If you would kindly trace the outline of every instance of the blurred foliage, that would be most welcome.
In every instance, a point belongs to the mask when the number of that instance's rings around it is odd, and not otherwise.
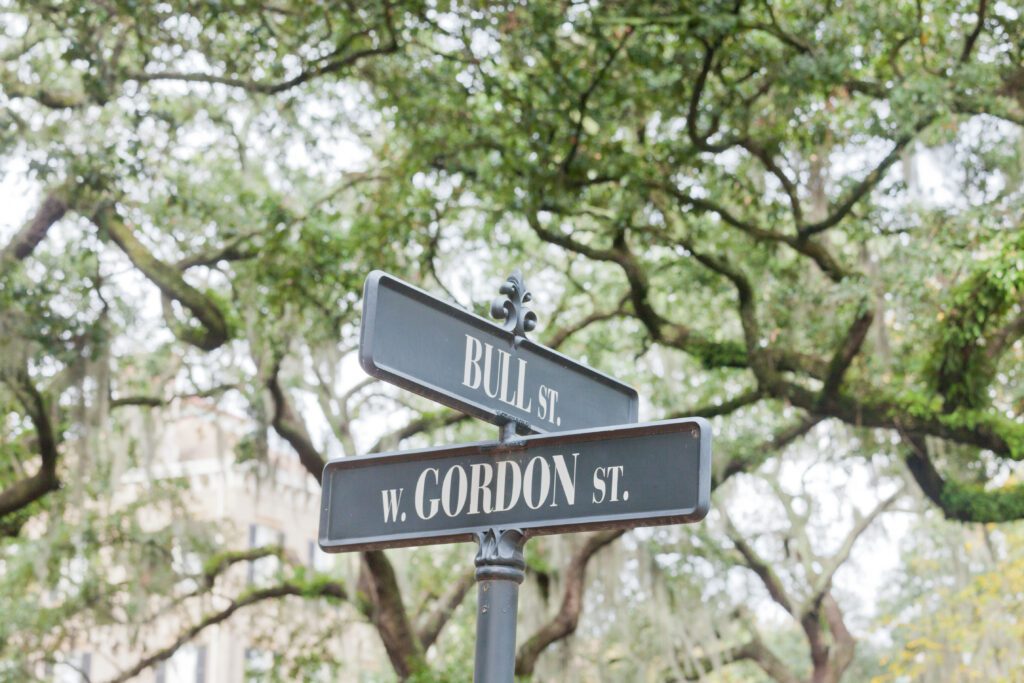
[[[665,2],[181,2],[0,0],[0,161],[7,213],[0,229],[0,666],[0,678],[28,680],[95,626],[122,625],[142,643],[164,604],[213,579],[196,570],[233,552],[230,524],[195,515],[185,480],[161,474],[158,427],[185,404],[242,418],[234,465],[257,477],[273,476],[270,451],[296,449],[308,462],[370,450],[493,438],[494,428],[452,416],[429,401],[363,381],[355,365],[362,281],[380,268],[481,313],[510,268],[523,267],[541,323],[534,337],[640,388],[643,419],[702,413],[715,421],[715,505],[733,511],[756,499],[774,514],[737,524],[795,595],[814,589],[815,561],[786,544],[801,537],[823,557],[835,554],[833,523],[852,524],[859,507],[831,517],[851,486],[865,506],[908,476],[944,515],[972,525],[962,528],[929,519],[914,530],[881,624],[859,613],[863,598],[840,572],[828,587],[860,644],[852,660],[826,656],[829,677],[932,680],[953,665],[987,673],[1020,628],[1014,595],[1016,521],[1024,516],[1018,461],[1024,456],[1024,242],[1020,239],[1024,201],[1024,34],[1020,10],[1006,2]],[[808,639],[823,613],[780,614],[720,517],[698,528],[629,535],[592,559],[579,634],[545,653],[535,678],[552,681],[583,670],[595,680],[667,680],[713,653],[715,681],[764,680],[767,656],[735,653],[756,635],[797,679],[819,674]],[[296,646],[274,654],[279,675],[291,680],[346,671],[343,657],[325,651],[330,629],[379,624],[372,602],[348,570],[311,578],[284,562],[274,577],[288,593],[266,608]],[[467,680],[473,637],[471,594],[425,653],[406,641],[380,669],[405,661],[413,680]],[[408,622],[468,566],[463,546],[390,554]],[[575,538],[531,540],[521,639],[558,611]],[[924,595],[919,586],[959,555],[921,540],[979,533],[978,522],[1002,543],[984,565]],[[809,485],[785,463],[808,456],[834,480]],[[322,630],[303,629],[302,609],[324,609]],[[691,615],[706,615],[715,632],[689,631]],[[830,623],[819,635],[843,643]]]
[[[1012,681],[1018,678],[1024,618],[1024,558],[1020,525],[964,527],[948,527],[929,517],[919,521],[916,533],[909,535],[904,543],[902,568],[889,590],[890,597],[881,626],[891,633],[895,647],[880,659],[886,672],[870,679],[878,683],[893,681],[969,680]]]

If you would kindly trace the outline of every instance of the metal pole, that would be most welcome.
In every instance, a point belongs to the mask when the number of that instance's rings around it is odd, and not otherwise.
[[[479,546],[475,560],[478,597],[474,683],[514,683],[516,633],[519,585],[523,582],[525,575],[525,561],[523,549],[526,538],[522,529],[493,527],[477,535]],[[513,333],[516,346],[536,326],[537,316],[524,305],[532,299],[520,272],[517,268],[498,291],[508,299],[499,297],[492,302],[491,310],[492,316],[505,319],[505,329]],[[514,419],[509,419],[500,426],[499,440],[505,444],[515,438],[517,425]]]
[[[514,676],[517,615],[519,585],[525,578],[525,563],[523,548],[526,538],[521,529],[495,527],[478,534],[479,549],[475,559],[478,596],[474,683],[513,683]],[[507,441],[515,437],[515,422],[510,422],[501,426],[500,441]]]

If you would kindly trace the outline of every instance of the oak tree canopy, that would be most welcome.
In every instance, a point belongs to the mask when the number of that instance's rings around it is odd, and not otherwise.
[[[186,396],[226,402],[253,422],[239,458],[264,457],[273,434],[318,481],[326,458],[432,439],[491,438],[493,430],[352,377],[363,277],[382,268],[480,312],[513,265],[524,268],[541,322],[533,337],[634,384],[644,399],[642,418],[700,415],[716,419],[715,486],[759,471],[816,428],[852,434],[864,446],[851,463],[883,452],[949,520],[1004,523],[1024,518],[1024,488],[1015,475],[1024,453],[1024,212],[1024,34],[1019,8],[986,0],[904,2],[710,1],[686,7],[664,2],[314,3],[293,0],[179,3],[8,0],[0,5],[0,156],[10,207],[0,239],[0,556],[7,609],[57,581],[59,558],[104,545],[119,548],[118,562],[146,562],[124,519],[74,512],[80,501],[112,497],[121,473],[144,462],[123,417],[160,409]],[[427,654],[472,585],[471,575],[451,576],[442,593],[405,589],[387,552],[364,553],[358,587],[327,577],[289,576],[263,593],[240,595],[221,619],[252,603],[291,595],[351,602],[375,628],[400,678],[428,671]],[[577,630],[590,560],[622,534],[602,532],[579,541],[558,572],[562,596],[538,629],[520,634],[517,671],[529,676],[545,651]],[[850,664],[846,649],[827,649],[823,633],[853,653],[825,571],[807,603],[787,609],[807,636],[814,673],[835,681]],[[149,618],[122,607],[99,575],[94,590],[55,610],[0,627],[0,652],[31,665],[22,640],[90,610],[121,620]],[[224,570],[254,558],[209,542],[203,581],[211,588]],[[731,546],[773,592],[770,569],[731,525]],[[31,575],[23,549],[45,545],[33,529],[46,529],[53,567]],[[763,641],[733,653],[788,681]],[[408,418],[370,443],[363,419],[383,412]],[[169,657],[187,639],[146,657],[126,678]],[[166,546],[178,529],[149,539]]]

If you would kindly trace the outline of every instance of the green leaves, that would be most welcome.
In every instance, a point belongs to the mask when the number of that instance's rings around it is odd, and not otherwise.
[[[65,443],[57,471],[65,487],[0,521],[2,531],[42,530],[5,540],[0,613],[15,612],[65,579],[72,558],[82,556],[89,570],[63,604],[5,627],[0,644],[19,636],[40,644],[71,618],[146,623],[149,595],[170,595],[183,573],[166,565],[177,546],[216,562],[230,554],[205,522],[146,530],[135,517],[149,506],[181,510],[177,481],[125,512],[111,507],[121,473],[152,457],[160,406],[195,405],[240,416],[236,460],[269,462],[273,400],[266,388],[271,367],[293,407],[288,424],[324,454],[358,452],[405,418],[417,420],[427,403],[366,385],[355,366],[361,285],[368,270],[381,268],[482,311],[496,281],[519,264],[535,292],[541,340],[639,387],[645,419],[697,409],[716,416],[719,479],[774,466],[779,449],[809,432],[826,441],[839,421],[855,426],[871,453],[892,451],[893,439],[925,439],[945,513],[965,519],[1005,520],[1024,515],[1016,482],[1002,487],[1000,477],[1024,455],[1021,421],[1021,183],[1020,23],[997,2],[978,25],[977,6],[961,2],[903,3],[627,3],[336,3],[228,1],[209,3],[13,3],[0,42],[0,166],[32,187],[21,203],[33,205],[49,187],[60,189],[70,208],[39,234],[28,257],[0,273],[0,369],[28,373],[47,399]],[[10,388],[0,389],[0,485],[6,488],[35,471],[39,438]],[[449,579],[456,556],[421,554],[401,570],[408,606]],[[459,614],[434,658],[436,679],[465,677],[471,639],[470,616]],[[494,430],[441,416],[423,421],[422,441],[487,438]],[[297,573],[289,590],[311,599],[329,587],[323,577]],[[559,575],[557,545],[530,560],[539,574]],[[123,587],[106,582],[104,571],[116,564],[140,568]],[[293,652],[294,671],[315,671],[317,658]],[[818,454],[832,464],[862,461],[852,452]],[[81,520],[72,515],[83,500],[98,501]],[[680,595],[675,605],[692,605],[701,595]]]
[[[938,314],[937,341],[927,364],[932,388],[943,396],[946,408],[951,411],[961,407],[981,408],[989,404],[988,391],[1004,340],[998,338],[999,328],[1006,320],[1007,314],[1024,299],[1024,241],[1019,238],[1003,246],[1000,255],[976,266],[974,273],[954,289],[943,310]]]

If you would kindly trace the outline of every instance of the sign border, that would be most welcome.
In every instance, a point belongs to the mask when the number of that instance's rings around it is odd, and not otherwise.
[[[643,423],[594,428],[528,436],[505,442],[487,441],[333,459],[325,465],[322,478],[321,508],[318,544],[323,551],[333,553],[428,545],[476,540],[476,533],[493,528],[522,528],[526,537],[602,529],[614,529],[697,522],[705,517],[710,508],[712,428],[709,421],[699,416]],[[655,511],[639,517],[629,513],[572,518],[560,518],[542,522],[542,526],[495,525],[486,523],[433,532],[413,532],[364,537],[350,542],[332,543],[326,536],[330,514],[332,471],[360,468],[387,462],[417,461],[426,463],[433,459],[483,454],[503,454],[523,450],[535,443],[558,445],[564,443],[582,443],[627,435],[643,436],[684,431],[684,425],[694,425],[700,429],[698,499],[696,507]]]
[[[462,320],[474,326],[490,328],[492,333],[514,340],[515,336],[512,332],[472,312],[445,301],[384,271],[374,269],[366,278],[363,295],[363,315],[360,332],[359,363],[367,374],[487,422],[498,425],[510,421],[515,422],[519,433],[525,428],[536,434],[563,433],[568,432],[536,425],[519,417],[496,410],[476,401],[462,397],[444,388],[412,376],[385,364],[378,364],[373,357],[374,330],[377,316],[378,298],[377,294],[382,281],[386,280],[408,290],[408,294],[420,303]],[[555,350],[521,336],[516,346],[546,357],[559,364],[628,395],[630,404],[627,424],[638,422],[639,398],[637,390],[613,377],[570,358]]]

